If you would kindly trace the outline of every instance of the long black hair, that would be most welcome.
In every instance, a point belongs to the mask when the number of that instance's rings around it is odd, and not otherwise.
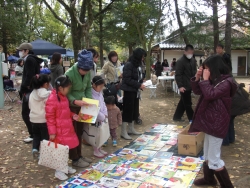
[[[52,55],[51,64],[60,64],[60,61],[62,57],[60,53],[56,52]]]
[[[221,75],[226,75],[230,74],[230,70],[229,69],[226,65],[223,59],[224,58],[219,55],[212,55],[205,60],[203,64],[203,66],[204,70],[206,65],[209,69],[210,73],[210,78],[212,83],[215,84],[216,84],[221,77]]]
[[[17,65],[20,66],[21,66],[21,64],[24,60],[21,58],[17,60]],[[23,65],[22,64],[22,66],[23,66]]]
[[[95,84],[95,86],[101,85],[105,84],[105,80],[100,76],[95,76],[92,80],[92,84]]]
[[[137,48],[132,52],[134,53],[130,56],[129,61],[135,65],[137,67],[139,67],[140,66],[142,62],[142,58],[147,56],[147,54],[145,50],[141,48]]]
[[[72,84],[70,80],[67,75],[61,75],[63,76],[58,76],[60,77],[56,78],[55,83],[55,87],[58,100],[60,103],[60,98],[58,94],[59,90],[59,86],[60,87],[64,88],[70,86]]]
[[[41,85],[42,87],[45,83],[49,83],[51,80],[50,76],[46,74],[37,74],[32,78],[31,83],[32,90],[33,89],[37,89],[41,88]]]
[[[93,59],[95,57],[99,57],[99,53],[93,48],[88,48],[87,51],[90,51],[93,55]],[[93,63],[93,71],[95,67],[95,66]]]

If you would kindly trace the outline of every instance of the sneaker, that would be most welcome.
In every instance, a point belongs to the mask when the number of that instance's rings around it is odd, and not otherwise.
[[[107,155],[109,153],[105,151],[100,148],[99,147],[99,152],[103,154],[103,155]]]
[[[72,165],[76,167],[83,168],[88,167],[90,164],[87,162],[86,162],[80,158],[79,160],[75,161],[72,162]]]
[[[68,178],[68,176],[64,173],[60,171],[56,171],[55,173],[55,177],[62,181],[69,179]]]
[[[27,137],[29,138],[27,138],[23,140],[25,143],[29,143],[33,141],[33,138]]]
[[[103,145],[103,147],[107,147],[108,143],[108,141],[106,141]]]
[[[69,174],[73,174],[77,171],[71,167],[68,166],[68,172]]]
[[[115,140],[113,140],[113,146],[116,147],[117,145],[117,141]]]
[[[32,151],[33,157],[34,160],[38,160],[39,158],[39,153],[37,149],[33,149]]]
[[[81,157],[81,161],[82,160],[86,162],[91,163],[94,162],[90,159],[86,157]]]
[[[97,150],[95,151],[94,152],[94,156],[98,158],[104,158],[106,156],[103,154],[98,150]]]

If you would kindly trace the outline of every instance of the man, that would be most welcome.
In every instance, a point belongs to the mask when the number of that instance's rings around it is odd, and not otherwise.
[[[173,58],[173,60],[171,64],[172,70],[175,71],[176,69],[176,58]]]
[[[191,122],[193,117],[193,113],[191,97],[191,86],[190,79],[195,76],[195,75],[197,71],[197,67],[194,57],[193,59],[194,49],[192,45],[186,45],[184,53],[184,55],[177,61],[176,66],[176,72],[175,77],[181,96],[181,97],[174,115],[173,118],[174,121],[185,121],[181,119],[185,111],[186,111],[187,116],[190,123]]]
[[[30,87],[31,80],[35,75],[40,73],[40,64],[44,61],[34,55],[33,56],[32,45],[29,43],[22,43],[17,49],[19,52],[19,56],[24,59],[24,65],[22,78],[22,82],[20,90],[20,92],[23,96],[22,101],[22,117],[27,127],[30,136],[23,141],[27,143],[32,142],[33,138],[32,127],[29,116],[30,110],[28,104],[29,99],[29,95],[32,91]]]
[[[230,70],[231,72],[232,70],[232,64],[230,54],[225,53],[224,50],[224,46],[222,44],[218,44],[216,48],[216,52],[217,54],[222,56],[224,60],[224,61]]]

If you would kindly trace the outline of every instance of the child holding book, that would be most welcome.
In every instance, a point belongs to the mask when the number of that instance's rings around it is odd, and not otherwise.
[[[29,102],[30,114],[29,114],[33,132],[33,142],[32,151],[33,157],[34,159],[38,159],[40,144],[41,140],[48,140],[49,138],[45,114],[45,103],[51,92],[51,91],[48,90],[50,86],[50,76],[48,75],[42,74],[38,75],[38,74],[33,77],[31,82],[31,86],[33,90],[31,93],[29,98]]]
[[[55,80],[55,89],[53,90],[46,103],[46,116],[49,135],[50,140],[55,140],[60,144],[69,146],[69,152],[70,158],[73,162],[78,159],[72,158],[72,149],[77,147],[79,144],[78,138],[75,132],[72,121],[74,120],[78,120],[78,115],[70,112],[69,103],[67,96],[71,86],[71,82],[68,77],[64,75],[59,77]],[[61,180],[65,180],[69,177],[63,172],[56,170],[55,177]],[[72,174],[77,171],[71,167],[68,167],[68,173]]]
[[[195,77],[191,79],[191,83],[192,89],[195,94],[200,95],[200,98],[196,108],[191,126],[189,132],[196,132],[200,131],[205,133],[204,146],[204,155],[205,161],[203,165],[204,178],[194,181],[195,186],[215,186],[217,182],[214,176],[215,174],[222,188],[233,188],[231,181],[224,162],[221,158],[221,147],[223,139],[227,134],[230,117],[231,102],[237,88],[228,68],[225,64],[222,57],[218,55],[211,56],[204,62],[203,67],[200,67]],[[203,80],[200,79],[203,74]]]
[[[99,113],[97,117],[96,124],[95,126],[101,126],[101,123],[106,119],[108,115],[107,110],[107,108],[105,104],[103,96],[102,91],[104,87],[105,83],[104,79],[100,76],[95,76],[92,80],[92,98],[99,101],[99,105],[100,109]],[[93,146],[94,152],[94,156],[100,158],[106,157],[104,156],[108,154],[108,153],[100,148],[94,147]]]
[[[118,126],[122,124],[122,117],[120,109],[116,106],[115,101],[115,97],[113,96],[109,96],[105,99],[106,107],[107,105],[108,115],[108,119],[110,130],[110,134],[112,138],[112,140],[113,146],[117,146],[117,136],[116,131],[118,127]],[[107,140],[104,144],[104,146],[106,146],[108,145],[108,141]]]

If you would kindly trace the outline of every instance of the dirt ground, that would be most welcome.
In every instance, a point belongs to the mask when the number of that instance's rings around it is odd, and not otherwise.
[[[23,139],[28,136],[26,127],[21,118],[21,105],[16,102],[12,103],[6,102],[4,106],[12,106],[12,109],[8,111],[0,111],[0,187],[7,188],[29,188],[42,187],[47,188],[54,187],[62,182],[54,178],[54,170],[53,170],[40,166],[33,160],[31,152],[31,144],[24,144]],[[237,188],[245,188],[250,187],[250,165],[249,161],[250,153],[249,124],[250,118],[250,114],[240,116],[235,119],[236,137],[236,142],[226,147],[222,147],[222,157],[230,174],[231,179]],[[157,97],[152,99],[149,98],[150,92],[147,88],[142,95],[142,100],[140,104],[140,109],[141,117],[143,121],[143,125],[136,125],[136,129],[142,133],[156,123],[174,123],[172,117],[176,107],[175,105],[178,101],[178,95],[175,99],[173,92],[169,91],[166,93],[160,86],[157,91]],[[105,149],[110,153],[130,143],[119,138],[117,147],[113,147],[110,145]],[[83,146],[83,155],[90,157],[96,162],[99,161],[92,156],[92,148],[88,146]],[[238,81],[248,84],[250,83],[250,78],[245,79],[238,79]],[[187,125],[188,123],[186,116],[184,116],[185,122],[178,125]],[[197,98],[193,98],[194,107],[197,101]],[[78,173],[84,169],[77,169]],[[198,176],[202,176],[202,171]],[[135,135],[132,139],[136,139]],[[120,133],[120,128],[117,132]]]

